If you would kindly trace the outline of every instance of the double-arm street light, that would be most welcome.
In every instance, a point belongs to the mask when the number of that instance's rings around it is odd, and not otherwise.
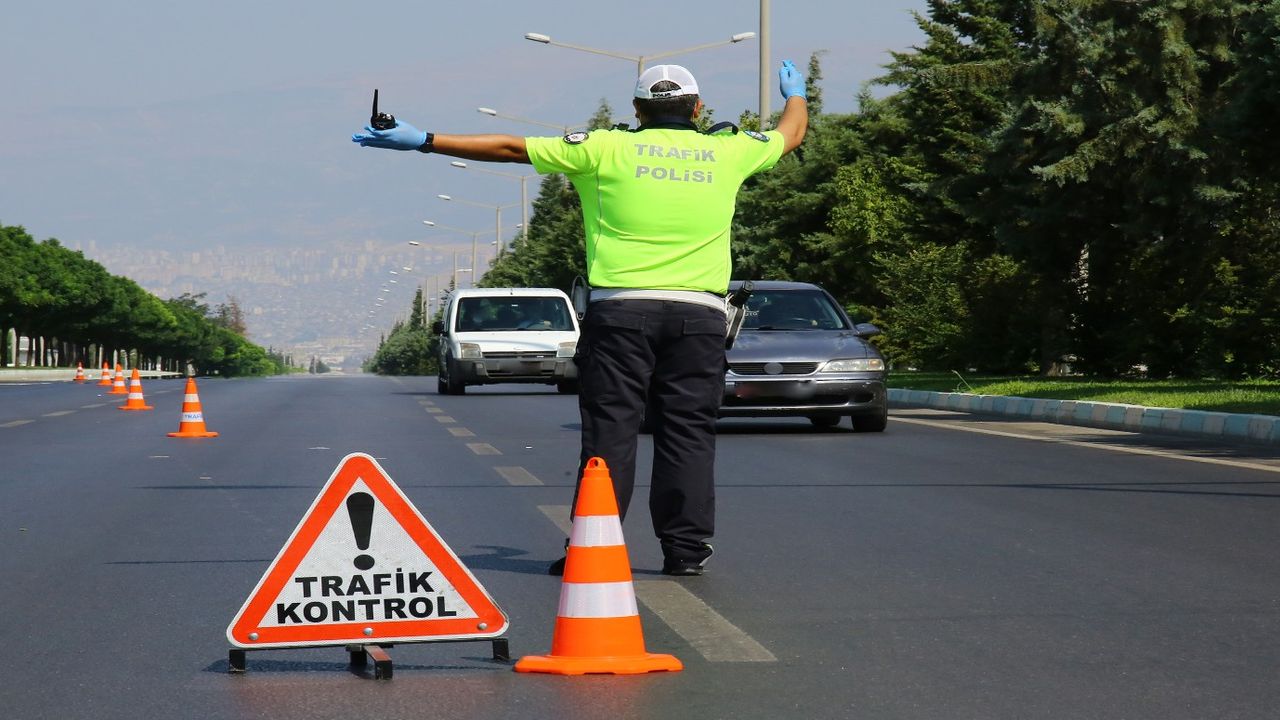
[[[527,234],[529,226],[527,190],[527,181],[538,175],[508,173],[479,167],[471,167],[466,162],[454,161],[449,164],[455,168],[468,169],[473,171],[519,180],[521,191],[522,226]],[[498,250],[501,255],[503,244],[499,236],[498,241]],[[500,228],[500,209],[498,209],[499,219],[498,223]]]
[[[427,283],[427,279],[423,278],[421,285],[423,296],[423,311],[428,318],[433,317],[439,303],[441,291],[439,287],[439,275],[435,273],[430,274],[431,286],[430,290],[428,290]],[[410,240],[408,244],[414,247],[419,247],[423,244],[418,241]],[[454,278],[456,286],[456,253],[454,253],[454,270],[455,274]]]
[[[517,206],[516,204],[502,205],[498,205],[455,198],[446,194],[438,194],[437,198],[447,201],[460,203],[490,209],[495,211],[496,217],[495,236],[498,254],[501,254],[503,248],[502,233],[502,223],[501,218],[502,210],[512,208]],[[475,260],[473,256],[473,267]]]
[[[477,112],[488,116],[506,119],[514,121],[553,129],[568,133],[576,129],[581,129],[587,126],[579,124],[577,125],[559,124],[553,123],[517,116],[502,113],[492,108],[486,107],[477,107]]]
[[[645,55],[631,55],[600,49],[555,41],[550,36],[539,33],[528,33],[524,35],[525,39],[544,44],[596,54],[634,62],[637,68],[637,78],[644,72],[646,62],[673,56],[737,43],[756,37],[756,32],[744,32],[733,35],[729,39],[680,49]]]
[[[483,234],[487,234],[488,230],[477,231],[441,224],[428,220],[422,220],[423,224],[427,226],[471,236],[472,242],[472,266],[470,270],[472,274],[472,286],[476,287],[478,258],[478,237]],[[458,271],[456,259],[458,254],[454,253],[454,264],[452,281],[455,289],[457,286],[457,275]]]

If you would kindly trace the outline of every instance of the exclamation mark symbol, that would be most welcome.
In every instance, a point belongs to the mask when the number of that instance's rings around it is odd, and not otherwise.
[[[362,492],[357,492],[349,496],[346,503],[357,545],[360,550],[366,551],[369,547],[375,501],[372,495]],[[368,554],[361,554],[355,558],[353,564],[358,570],[367,570],[373,567],[376,561]]]

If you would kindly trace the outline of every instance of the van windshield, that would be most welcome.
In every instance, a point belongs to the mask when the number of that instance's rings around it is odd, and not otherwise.
[[[460,299],[457,312],[455,330],[460,332],[481,331],[574,331],[569,307],[562,297],[503,297],[473,297]]]

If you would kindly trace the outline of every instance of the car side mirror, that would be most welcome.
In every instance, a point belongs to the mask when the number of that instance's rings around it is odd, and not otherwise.
[[[871,323],[857,323],[854,327],[854,332],[858,337],[867,338],[882,334],[882,331],[875,325]]]
[[[443,321],[439,320],[432,321],[431,329],[433,334],[438,335],[443,335],[444,327]]]

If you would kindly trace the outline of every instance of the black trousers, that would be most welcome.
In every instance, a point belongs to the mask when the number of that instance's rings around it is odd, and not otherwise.
[[[634,487],[639,428],[646,405],[657,414],[653,435],[654,451],[649,505],[655,534],[667,559],[700,559],[706,554],[702,543],[714,534],[714,482],[715,424],[724,386],[726,317],[721,310],[690,303],[650,300],[608,300],[590,304],[575,356],[580,377],[581,445],[579,481],[589,458],[602,457],[609,468],[621,514],[625,517]]]

